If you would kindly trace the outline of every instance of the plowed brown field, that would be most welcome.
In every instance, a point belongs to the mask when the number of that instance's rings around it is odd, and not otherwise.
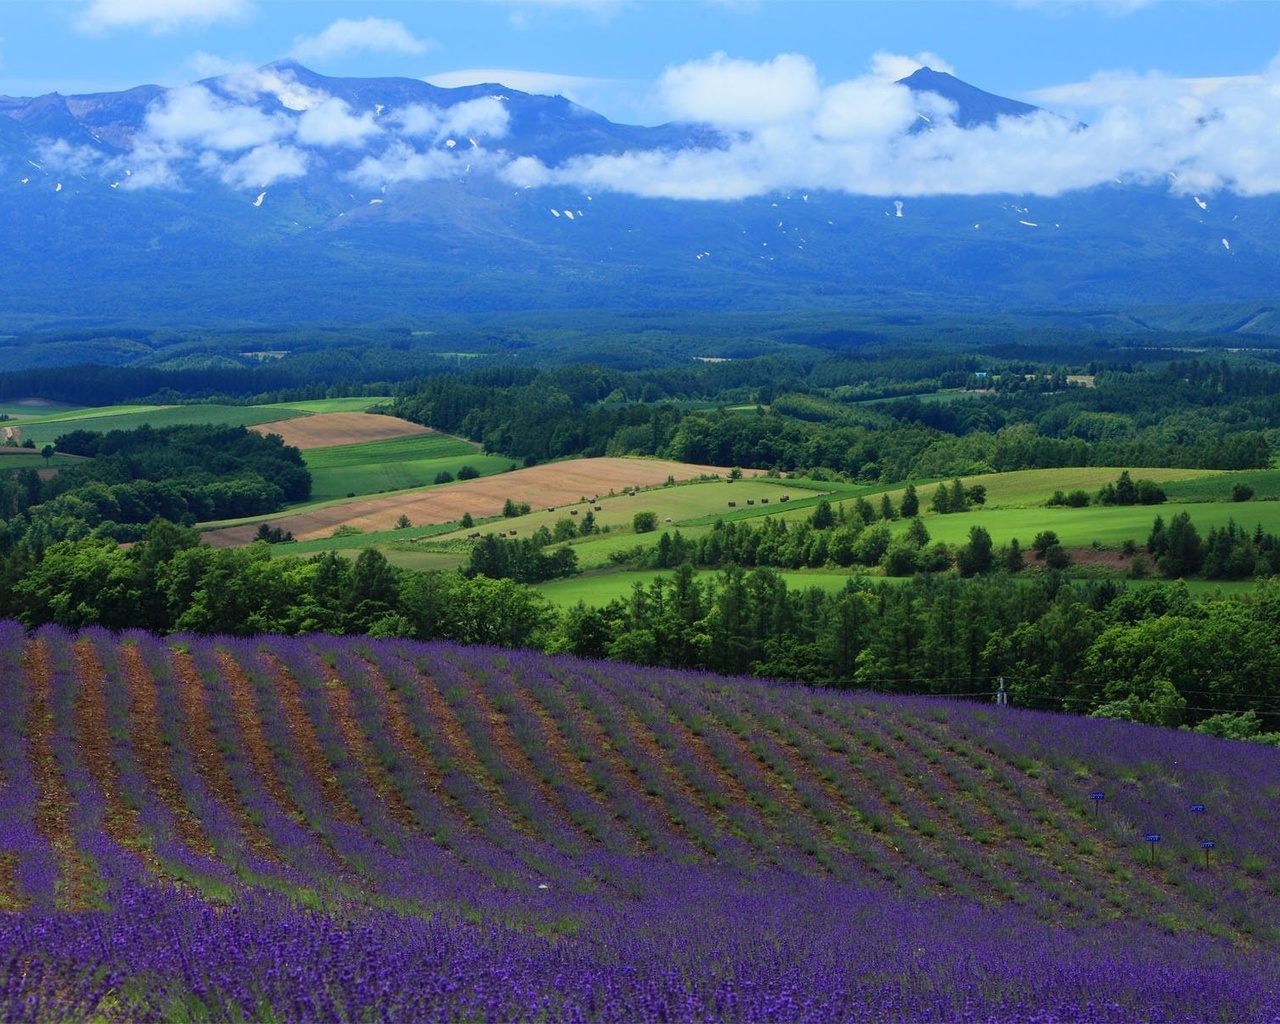
[[[329,537],[338,526],[349,525],[367,532],[391,530],[402,513],[418,526],[458,520],[468,511],[475,519],[499,515],[507,498],[528,503],[534,508],[561,505],[627,488],[661,485],[669,476],[680,482],[711,473],[728,474],[725,468],[657,460],[603,457],[537,466],[495,476],[425,489],[416,493],[352,501],[337,505],[273,518],[270,524],[292,532],[297,541]],[[214,545],[231,546],[251,543],[257,531],[257,523],[208,531],[205,536]]]
[[[431,429],[396,417],[357,412],[340,412],[311,415],[259,425],[253,428],[263,434],[277,434],[289,445],[304,450],[382,440],[433,433]]]

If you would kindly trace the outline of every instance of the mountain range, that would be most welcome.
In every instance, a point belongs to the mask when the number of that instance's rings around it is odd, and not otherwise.
[[[176,89],[145,85],[117,93],[0,99],[0,271],[6,284],[0,332],[65,323],[163,324],[420,321],[443,315],[526,310],[819,310],[1041,313],[1196,306],[1209,330],[1271,331],[1280,257],[1279,201],[1272,196],[1189,195],[1154,181],[1120,181],[1051,193],[860,193],[857,188],[795,187],[756,190],[742,196],[679,196],[616,185],[591,187],[601,162],[629,160],[634,167],[730,153],[741,140],[725,129],[695,124],[624,126],[560,97],[528,94],[492,82],[445,90],[414,79],[330,79],[289,61]],[[923,68],[901,81],[916,104],[915,136],[945,126],[980,141],[1002,122],[1054,115],[983,91],[945,73]]]

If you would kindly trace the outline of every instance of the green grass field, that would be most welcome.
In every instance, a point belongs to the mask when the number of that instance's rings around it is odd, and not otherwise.
[[[1250,531],[1259,523],[1266,532],[1280,532],[1280,501],[1253,501],[1249,502],[1173,502],[1152,506],[1090,506],[1083,508],[988,508],[947,515],[928,514],[922,518],[932,540],[955,544],[966,543],[971,526],[982,525],[998,547],[1016,537],[1024,549],[1029,548],[1036,534],[1051,529],[1065,547],[1088,547],[1096,544],[1105,548],[1118,549],[1127,539],[1144,546],[1157,514],[1167,524],[1174,515],[1185,510],[1203,538],[1211,527],[1224,527],[1230,520]],[[899,520],[894,529],[903,531],[907,524]]]
[[[471,454],[413,460],[380,462],[375,459],[343,465],[313,467],[308,452],[307,463],[312,475],[312,495],[314,500],[323,501],[350,496],[355,497],[421,488],[433,485],[438,474],[445,471],[456,477],[462,466],[472,466],[482,477],[507,472],[512,465],[509,458],[479,454],[474,448]]]
[[[83,407],[38,400],[30,401],[16,401],[0,402],[0,415],[7,415],[21,423],[37,417],[71,413],[79,410]]]
[[[986,489],[986,502],[989,507],[1040,506],[1056,491],[1084,490],[1092,496],[1105,485],[1116,480],[1123,467],[1072,467],[985,474],[962,478],[966,486],[983,485]],[[1197,482],[1209,477],[1237,477],[1217,470],[1158,468],[1130,469],[1132,479],[1150,479],[1160,484],[1171,496],[1174,483],[1195,488]],[[927,509],[938,482],[916,484],[922,510]],[[889,492],[895,504],[900,501],[903,488],[898,487]],[[1225,494],[1229,495],[1230,487],[1227,483]]]
[[[470,441],[444,434],[423,434],[412,436],[313,449],[306,452],[305,460],[309,469],[334,468],[345,468],[373,463],[412,462],[481,453],[480,446]]]
[[[76,430],[103,432],[114,430],[130,430],[145,425],[160,427],[188,424],[210,424],[230,426],[251,426],[306,415],[304,411],[271,406],[179,405],[175,406],[126,406],[85,409],[39,416],[19,421],[24,439],[32,438],[38,446],[55,441],[58,436]]]
[[[615,599],[628,597],[637,583],[647,588],[658,577],[672,575],[671,571],[613,569],[585,573],[574,577],[542,583],[535,588],[555,606],[561,608],[569,607],[581,602],[589,607],[600,607]],[[854,579],[863,578],[874,584],[901,585],[906,579],[861,574],[847,570],[832,570],[778,571],[789,591],[802,591],[815,587],[829,593],[838,593]],[[1256,587],[1253,581],[1220,581],[1188,580],[1184,584],[1195,597],[1206,597],[1220,593],[1225,595],[1246,593]],[[1140,580],[1124,579],[1124,586],[1139,587],[1169,582],[1160,577],[1152,576]],[[700,570],[699,575],[713,575],[720,570]],[[1029,582],[1033,577],[1026,574],[1025,579]]]
[[[568,607],[581,602],[590,607],[599,607],[614,599],[627,597],[637,583],[647,588],[657,577],[671,575],[671,571],[614,569],[605,571],[587,572],[579,576],[547,582],[535,588],[557,607]],[[834,570],[828,571],[779,571],[778,575],[784,580],[789,590],[804,590],[814,587],[830,593],[841,591],[854,576],[849,570]],[[704,570],[702,574],[714,574],[717,570]]]
[[[270,404],[258,407],[267,410],[288,410],[315,414],[341,412],[363,412],[375,406],[386,404],[392,400],[390,396],[324,399]],[[280,420],[288,416],[279,416]]]

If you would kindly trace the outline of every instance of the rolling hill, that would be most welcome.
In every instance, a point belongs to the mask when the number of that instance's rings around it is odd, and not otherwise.
[[[0,944],[0,1014],[27,1019],[251,1018],[734,1019],[1272,1019],[1280,1010],[1273,802],[1280,791],[1280,751],[1183,733],[968,703],[835,692],[476,648],[328,637],[239,640],[0,627]]]

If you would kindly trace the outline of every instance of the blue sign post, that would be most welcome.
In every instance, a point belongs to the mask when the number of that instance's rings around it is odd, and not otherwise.
[[[1153,865],[1155,862],[1155,852],[1156,846],[1161,840],[1161,835],[1158,833],[1147,833],[1144,838],[1151,846],[1151,858]]]
[[[1205,812],[1205,805],[1201,803],[1195,803],[1190,805],[1190,812],[1203,815]]]
[[[1215,848],[1215,842],[1211,840],[1202,840],[1199,844],[1204,851],[1205,867],[1209,868],[1210,851]]]
[[[1099,807],[1102,802],[1105,801],[1105,793],[1101,791],[1095,791],[1090,793],[1090,799],[1094,802],[1095,812],[1095,816],[1097,816]]]

